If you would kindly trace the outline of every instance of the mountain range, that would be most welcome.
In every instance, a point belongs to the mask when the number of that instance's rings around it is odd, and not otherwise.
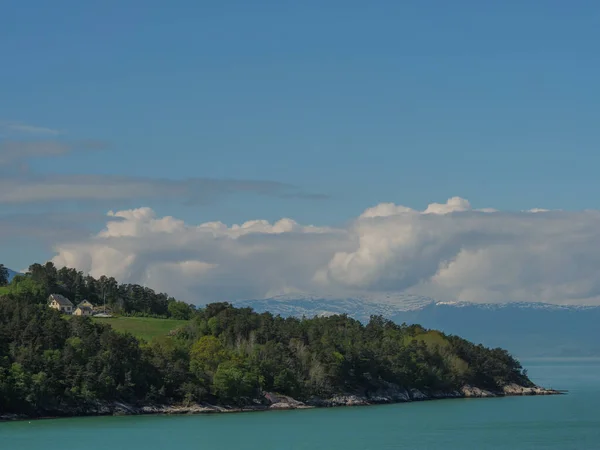
[[[308,317],[346,314],[366,324],[371,315],[379,315],[398,323],[417,323],[428,328],[438,329],[450,334],[455,334],[489,347],[501,347],[520,357],[600,357],[600,306],[568,306],[533,302],[497,303],[440,302],[428,297],[407,294],[382,292],[370,294],[347,296],[304,294],[288,294],[263,299],[241,300],[232,302],[237,307],[251,307],[258,312],[268,311],[283,317]],[[18,272],[8,269],[10,281]]]
[[[397,323],[418,323],[425,327],[439,329],[449,334],[455,334],[489,347],[502,347],[519,357],[591,357],[600,356],[600,307],[590,306],[568,306],[532,302],[489,304],[458,302],[439,302],[427,297],[391,293],[343,298],[332,296],[304,295],[287,295],[255,300],[246,300],[234,302],[237,307],[249,306],[259,312],[267,311],[284,316],[308,317],[346,314],[364,323],[368,322],[370,315],[380,315]]]

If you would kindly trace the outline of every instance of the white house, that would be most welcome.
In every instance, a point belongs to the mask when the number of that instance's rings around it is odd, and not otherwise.
[[[73,310],[73,304],[70,300],[63,296],[59,294],[51,294],[49,297],[49,307],[56,309],[66,314],[72,314]]]

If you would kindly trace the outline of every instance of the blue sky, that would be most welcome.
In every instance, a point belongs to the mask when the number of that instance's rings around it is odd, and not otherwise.
[[[456,195],[468,199],[474,207],[519,210],[537,207],[569,210],[600,209],[599,162],[600,80],[600,3],[589,1],[542,1],[314,2],[201,2],[117,1],[97,2],[3,1],[0,29],[0,146],[7,153],[8,143],[59,142],[65,149],[40,157],[22,155],[0,168],[0,177],[22,189],[34,184],[41,191],[49,178],[54,186],[61,177],[77,191],[87,179],[157,182],[155,194],[82,195],[75,201],[56,196],[32,201],[23,193],[9,201],[0,197],[1,262],[16,269],[53,256],[52,246],[66,237],[45,215],[72,214],[81,234],[98,231],[106,221],[100,216],[108,211],[149,205],[160,215],[171,215],[190,223],[220,220],[230,224],[258,218],[272,221],[284,217],[318,225],[343,225],[368,207],[387,201],[421,209]],[[49,225],[43,237],[15,231],[20,223]],[[226,180],[216,186],[177,184],[205,178]],[[236,180],[251,180],[258,184],[241,188]],[[190,188],[201,201],[189,201]]]

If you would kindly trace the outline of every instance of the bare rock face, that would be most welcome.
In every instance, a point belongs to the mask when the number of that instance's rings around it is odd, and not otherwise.
[[[306,404],[291,397],[283,395],[273,393],[265,392],[264,395],[265,400],[269,403],[269,409],[300,409],[309,408]]]
[[[408,390],[393,383],[385,383],[378,390],[359,394],[348,393],[336,395],[330,398],[313,397],[305,402],[299,401],[289,396],[264,391],[259,398],[250,399],[252,404],[244,406],[226,406],[206,404],[173,404],[169,405],[151,404],[137,406],[120,402],[99,402],[78,407],[67,407],[50,412],[45,412],[46,416],[58,417],[73,416],[100,415],[168,414],[198,414],[272,410],[299,409],[318,407],[359,406],[386,403],[396,403],[448,398],[481,398],[503,396],[526,395],[550,395],[561,394],[565,392],[542,388],[538,386],[526,387],[515,384],[507,385],[496,392],[465,384],[459,391],[424,391],[413,388]],[[22,419],[26,416],[0,414],[0,421]]]
[[[351,406],[357,406],[368,405],[369,403],[366,397],[355,395],[337,395],[329,399],[311,398],[307,403],[313,406],[324,407]]]
[[[461,388],[461,392],[463,396],[468,398],[472,397],[477,398],[496,397],[496,394],[488,390],[481,389],[476,387],[466,385]]]
[[[546,389],[538,386],[529,387],[525,387],[514,384],[510,384],[503,387],[503,393],[506,395],[551,395],[560,394],[560,392],[555,390],[550,389]]]
[[[429,399],[429,396],[417,389],[411,389],[410,392],[411,399],[417,401],[421,400],[425,400]]]
[[[434,391],[430,393],[430,397],[433,399],[437,399],[456,398],[463,398],[464,394],[459,391]]]
[[[138,409],[130,405],[123,403],[119,402],[115,402],[113,408],[113,414],[116,415],[129,415],[139,413]]]
[[[405,402],[412,401],[409,392],[405,389],[395,384],[387,382],[384,382],[383,387],[374,392],[370,393],[368,396],[369,401],[373,403],[388,403]]]

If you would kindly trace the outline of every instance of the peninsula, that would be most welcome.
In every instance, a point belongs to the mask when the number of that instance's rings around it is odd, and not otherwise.
[[[106,294],[107,279],[99,281],[89,277],[81,284],[71,283],[68,269],[59,276],[52,267],[36,266],[28,274],[14,278],[0,296],[0,415],[2,419],[115,414],[169,414],[241,411],[374,404],[447,398],[555,394],[560,393],[536,386],[516,359],[503,349],[491,349],[417,325],[398,324],[374,315],[366,325],[345,315],[298,319],[256,313],[251,308],[235,308],[227,303],[213,303],[199,309],[139,286],[112,286],[109,305],[116,314],[152,315],[151,305],[158,298],[164,300],[164,309],[170,316],[185,315],[187,319],[169,333],[147,341],[110,327],[110,319],[101,320],[88,315],[73,316],[48,305],[60,295],[81,302],[83,295],[95,302]],[[119,305],[128,305],[128,295],[136,296],[137,310],[119,310]]]

